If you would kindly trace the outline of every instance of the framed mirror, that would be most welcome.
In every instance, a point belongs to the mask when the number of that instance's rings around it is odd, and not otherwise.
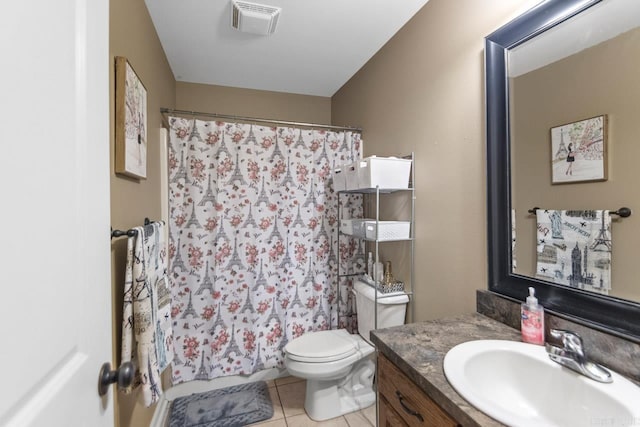
[[[552,278],[541,279],[534,267],[522,269],[521,265],[535,256],[536,248],[530,249],[526,260],[518,259],[517,269],[514,263],[515,248],[522,242],[531,247],[536,245],[536,216],[529,214],[528,210],[539,206],[544,209],[618,209],[625,205],[631,208],[640,198],[631,191],[627,192],[624,204],[609,207],[607,197],[598,198],[597,189],[609,195],[608,186],[624,177],[621,165],[626,155],[609,156],[604,161],[609,167],[609,175],[597,179],[577,180],[559,185],[553,182],[552,129],[601,116],[613,127],[615,139],[610,138],[609,147],[618,150],[622,146],[621,115],[609,103],[596,108],[600,112],[590,115],[585,111],[572,112],[560,107],[563,103],[546,98],[538,110],[557,108],[555,115],[539,123],[523,112],[514,100],[521,104],[521,94],[527,92],[516,86],[518,99],[514,94],[514,77],[545,68],[541,73],[546,73],[552,66],[603,43],[613,37],[604,35],[606,26],[601,20],[589,21],[599,10],[608,7],[636,7],[639,2],[624,0],[546,0],[487,37],[485,42],[487,135],[487,166],[489,290],[513,300],[523,301],[532,285],[545,309],[557,315],[640,343],[640,288],[634,274],[627,273],[625,278],[613,274],[610,281],[616,289],[616,280],[628,280],[621,288],[630,289],[617,295],[613,292],[597,292],[586,286],[570,286],[554,283]],[[517,159],[525,150],[519,146],[523,133],[515,121],[523,116],[526,123],[537,128],[538,136],[533,138],[540,147],[540,164],[534,162],[534,158],[527,153],[528,164],[534,166],[536,178],[545,182],[540,188],[522,187],[524,176],[516,167],[522,169]],[[588,198],[595,206],[577,206],[579,202],[554,203],[549,195],[560,191],[589,192]],[[615,219],[610,227],[635,227],[640,231],[638,217],[631,216],[622,220]],[[611,26],[618,33],[625,33],[635,24],[630,24],[628,29],[618,16]],[[551,52],[557,45],[558,36],[566,42],[568,51],[561,54]],[[570,29],[578,21],[588,21],[586,30]],[[529,193],[540,200],[540,204],[527,205],[534,202],[525,198],[523,193]],[[629,144],[639,145],[640,130]],[[634,181],[621,183],[630,189],[636,186]],[[515,224],[525,224],[514,237]],[[640,43],[640,37],[634,36],[629,43]],[[589,104],[580,98],[575,103],[583,106]],[[605,74],[604,88],[612,83],[607,78]],[[532,235],[526,239],[521,230]],[[585,41],[593,35],[596,41]],[[635,257],[634,253],[627,253],[626,257]]]

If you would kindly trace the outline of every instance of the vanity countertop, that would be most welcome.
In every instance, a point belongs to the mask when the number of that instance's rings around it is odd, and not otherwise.
[[[451,386],[446,379],[443,368],[444,355],[455,345],[469,341],[483,339],[497,339],[517,341],[522,340],[519,331],[478,313],[404,325],[371,332],[371,339],[378,349],[382,353],[438,404],[464,427],[471,426],[493,427],[503,425],[476,409],[464,400]]]

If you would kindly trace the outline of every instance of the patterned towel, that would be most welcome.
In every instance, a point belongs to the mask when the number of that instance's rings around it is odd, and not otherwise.
[[[149,406],[157,401],[162,393],[160,373],[166,368],[173,357],[173,337],[171,325],[170,306],[171,301],[167,277],[167,252],[163,222],[155,222],[144,227],[136,227],[137,236],[127,238],[127,261],[126,265],[123,316],[122,361],[133,360],[136,365],[136,377],[132,386],[127,393],[141,384],[145,405]]]
[[[536,276],[555,283],[605,294],[611,290],[611,236],[610,232],[611,220],[608,210],[591,210],[577,211],[555,210],[544,210],[538,209],[536,213],[537,217],[537,267]]]

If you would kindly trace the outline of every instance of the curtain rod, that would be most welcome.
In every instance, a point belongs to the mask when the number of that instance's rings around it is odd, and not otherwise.
[[[232,120],[252,122],[296,126],[301,126],[315,128],[343,130],[348,130],[362,133],[362,128],[356,127],[337,126],[307,123],[287,121],[257,118],[211,113],[207,113],[183,110],[165,108],[161,108],[160,110],[162,114],[176,114],[208,117],[228,119]]]

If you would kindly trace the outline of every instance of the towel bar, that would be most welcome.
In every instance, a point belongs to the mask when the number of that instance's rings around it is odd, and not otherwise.
[[[622,207],[615,211],[609,211],[610,215],[618,215],[623,218],[631,216],[632,212],[630,208],[624,207]],[[537,210],[541,208],[538,207],[534,207],[534,208],[528,210],[528,213],[535,215]]]
[[[125,231],[119,230],[115,230],[111,229],[111,239],[124,236],[132,237],[137,235],[137,230],[133,229],[130,229]]]
[[[113,230],[113,228],[111,228],[111,239],[124,236],[133,237],[137,235],[137,230],[133,229],[125,230],[127,231],[119,230]],[[145,217],[144,222],[144,226],[151,224],[152,221],[147,217]]]

